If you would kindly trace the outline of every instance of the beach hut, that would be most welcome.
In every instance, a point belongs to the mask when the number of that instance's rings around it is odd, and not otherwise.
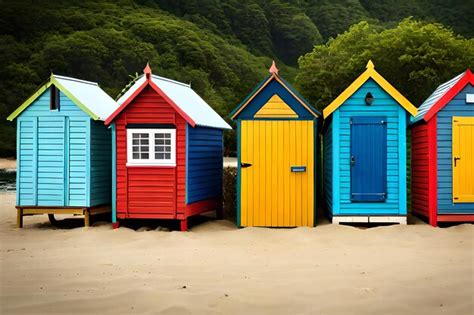
[[[181,230],[187,230],[187,221],[188,217],[212,210],[222,211],[223,134],[223,130],[232,128],[193,90],[190,85],[161,77],[152,74],[151,69],[147,64],[143,74],[118,101],[120,107],[106,120],[106,124],[111,126],[113,138],[112,159],[113,183],[112,221],[117,228],[119,219],[176,219],[180,221]]]
[[[238,177],[237,182],[237,225],[244,227],[250,226],[275,227],[314,226],[316,206],[315,193],[316,147],[317,119],[321,114],[307,103],[278,73],[278,69],[273,62],[270,73],[242,103],[236,107],[230,115],[237,123]]]
[[[111,192],[111,133],[102,122],[119,106],[96,83],[53,74],[49,79],[29,98],[6,119],[11,120],[17,119],[17,180],[16,192],[17,226],[22,228],[24,215],[47,214],[54,224],[56,214],[73,214],[84,215],[85,226],[89,226],[90,215],[106,212],[110,212]]]
[[[407,204],[407,173],[406,130],[409,117],[417,114],[417,109],[375,70],[373,63],[369,61],[365,71],[322,112],[325,120],[323,131],[324,187],[325,203],[333,223],[356,222],[390,222],[406,224]]]
[[[474,76],[469,69],[449,81],[439,86],[433,93],[419,108],[418,113],[412,122],[412,207],[415,214],[427,218],[431,225],[436,226],[438,222],[474,222]]]

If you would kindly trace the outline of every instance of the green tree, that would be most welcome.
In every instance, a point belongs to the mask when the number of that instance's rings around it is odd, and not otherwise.
[[[297,85],[305,96],[321,109],[325,107],[355,79],[364,69],[369,58],[373,61],[377,70],[381,74],[414,104],[418,106],[428,97],[439,84],[474,66],[474,40],[457,36],[450,30],[439,24],[421,22],[410,19],[406,19],[393,28],[385,30],[372,26],[365,21],[353,26],[346,32],[324,45],[315,46],[312,51],[299,59],[300,71],[296,79]]]

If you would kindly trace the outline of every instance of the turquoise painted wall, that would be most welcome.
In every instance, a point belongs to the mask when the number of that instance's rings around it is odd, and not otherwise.
[[[445,214],[474,213],[474,203],[452,203],[452,193],[452,116],[465,116],[474,117],[474,104],[466,104],[466,93],[474,94],[474,86],[468,85],[445,106],[442,110],[437,113],[437,156],[438,186],[437,190],[438,194],[438,213]]]
[[[369,80],[332,114],[332,134],[326,135],[325,142],[332,142],[332,164],[326,172],[332,171],[332,214],[337,215],[406,215],[407,211],[406,190],[406,138],[407,114],[404,109],[373,80]],[[387,116],[387,198],[385,202],[370,203],[352,202],[350,196],[350,118],[356,116]],[[371,92],[375,100],[371,106],[366,105],[364,100],[367,92]]]
[[[60,106],[59,110],[50,111],[49,106],[50,92],[48,88],[44,93],[35,100],[19,117],[17,121],[18,146],[17,155],[18,160],[17,167],[18,176],[17,199],[17,204],[24,206],[91,206],[91,178],[88,174],[92,170],[91,157],[102,159],[100,151],[96,152],[97,146],[91,144],[91,140],[96,138],[100,140],[103,135],[105,128],[92,128],[91,124],[104,124],[100,122],[91,122],[90,118],[65,95],[60,92]],[[95,191],[93,202],[104,197],[95,197]],[[109,161],[107,168],[111,169]],[[106,160],[110,161],[110,157]]]

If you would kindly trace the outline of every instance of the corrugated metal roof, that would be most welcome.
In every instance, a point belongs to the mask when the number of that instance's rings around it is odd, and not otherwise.
[[[223,129],[232,129],[230,125],[219,115],[192,89],[190,85],[158,76],[152,74],[152,82],[160,89],[185,113],[199,126],[209,127]],[[126,93],[119,98],[118,104],[121,105],[138,89],[146,82],[146,78],[143,74],[132,86]]]
[[[53,77],[83,105],[103,121],[118,108],[118,104],[94,82],[86,81],[59,75],[52,75]]]
[[[454,78],[440,85],[422,104],[418,109],[418,113],[412,121],[412,123],[422,120],[429,111],[448,91],[452,89],[457,82],[463,77],[465,73],[463,72]]]

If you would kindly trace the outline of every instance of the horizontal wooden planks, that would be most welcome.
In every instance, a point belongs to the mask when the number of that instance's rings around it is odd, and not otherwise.
[[[218,129],[199,127],[192,128],[189,124],[187,127],[187,141],[188,145],[187,158],[187,177],[186,202],[187,204],[212,198],[222,198],[222,182],[223,160],[223,131]]]
[[[177,213],[185,213],[185,187],[186,173],[185,169],[186,157],[186,124],[184,120],[165,100],[149,87],[146,87],[116,119],[117,139],[116,147],[117,157],[117,217],[122,218],[126,217],[145,218],[175,218]],[[172,124],[176,126],[176,167],[168,167],[126,166],[127,160],[126,135],[126,124]]]
[[[335,144],[339,146],[339,165],[339,182],[340,194],[340,209],[338,214],[386,214],[395,215],[399,214],[400,208],[399,200],[400,196],[399,179],[400,176],[406,176],[406,174],[399,174],[400,165],[399,164],[400,159],[406,160],[406,156],[401,157],[399,150],[400,142],[406,143],[406,139],[399,139],[399,104],[372,80],[369,80],[360,88],[338,109],[340,117],[338,126],[333,126],[333,128],[339,128],[339,143]],[[350,193],[350,120],[352,116],[383,116],[387,117],[387,198],[385,202],[375,203],[371,203],[351,202]],[[367,93],[371,92],[375,101],[369,106],[366,105],[364,100]]]
[[[429,150],[428,145],[429,141],[428,136],[428,124],[420,123],[413,127],[412,132],[412,208],[413,212],[428,217],[429,215]]]
[[[438,199],[438,214],[465,214],[474,213],[474,203],[453,203],[452,188],[453,190],[452,179],[452,116],[470,117],[474,117],[474,105],[466,103],[466,94],[470,93],[474,93],[474,86],[468,85],[457,95],[442,109],[436,114],[437,122],[437,137],[438,151],[437,149],[438,179],[437,191]]]

